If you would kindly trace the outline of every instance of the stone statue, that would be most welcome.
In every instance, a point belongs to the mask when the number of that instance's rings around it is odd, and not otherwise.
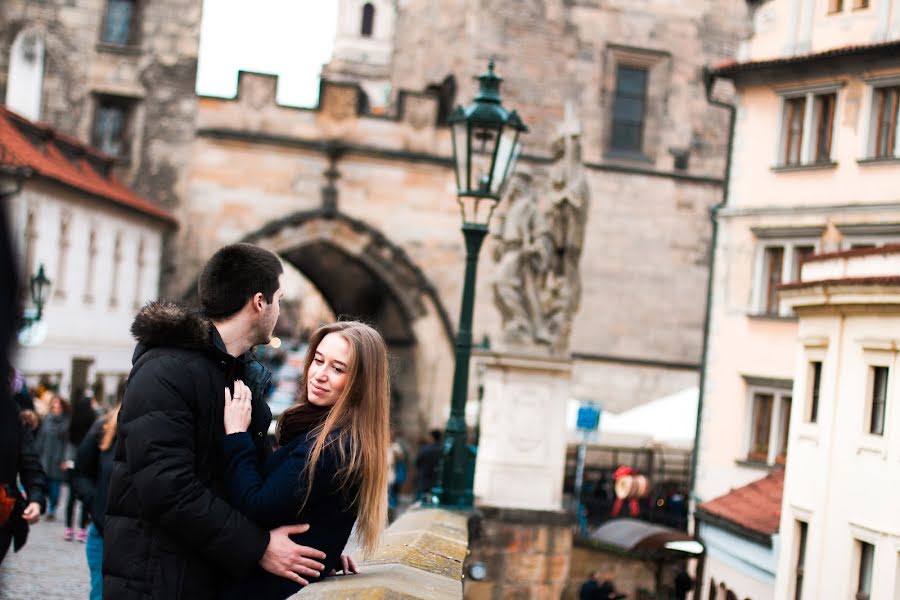
[[[569,104],[565,120],[553,145],[554,161],[550,169],[549,207],[542,214],[530,174],[516,173],[510,187],[508,208],[497,235],[493,258],[500,264],[494,285],[494,297],[503,321],[503,338],[507,344],[545,346],[558,354],[567,351],[572,318],[579,305],[581,292],[579,264],[583,246],[589,199],[589,192],[581,158],[580,127]]]
[[[572,319],[580,304],[581,284],[579,265],[584,243],[585,228],[589,207],[589,190],[581,154],[581,129],[570,103],[566,107],[566,118],[553,145],[554,162],[551,168],[551,203],[547,217],[555,255],[552,272],[545,288],[547,295],[545,302],[546,311],[554,337],[554,345],[558,351],[567,348]]]
[[[516,173],[508,193],[509,207],[503,219],[494,252],[494,260],[499,262],[498,275],[494,285],[495,302],[501,313],[504,325],[504,337],[508,342],[517,343],[527,342],[550,343],[550,338],[545,323],[540,289],[551,258],[551,249],[546,236],[546,228],[529,175],[525,173]]]

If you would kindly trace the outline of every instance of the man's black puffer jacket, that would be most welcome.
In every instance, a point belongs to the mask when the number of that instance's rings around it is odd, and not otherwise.
[[[272,414],[263,399],[271,375],[248,355],[236,359],[228,355],[215,327],[207,319],[176,304],[158,301],[141,309],[131,329],[138,342],[120,415],[104,533],[103,596],[106,600],[181,599],[199,600],[216,598],[222,574],[239,575],[257,564],[268,546],[269,535],[224,501],[220,439],[223,434],[224,389],[240,378],[253,391],[253,414],[250,429],[262,457],[266,452],[266,434]]]

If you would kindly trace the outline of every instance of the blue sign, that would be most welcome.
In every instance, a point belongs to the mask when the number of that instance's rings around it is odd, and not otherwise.
[[[598,427],[601,413],[601,409],[594,404],[584,404],[578,408],[576,427],[582,431],[596,431]]]

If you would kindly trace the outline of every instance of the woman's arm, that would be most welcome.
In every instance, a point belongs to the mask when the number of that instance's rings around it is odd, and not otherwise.
[[[305,494],[304,477],[300,477],[305,467],[305,453],[294,453],[280,464],[278,468],[264,477],[260,472],[256,448],[250,434],[245,431],[224,436],[222,443],[223,448],[225,481],[231,504],[243,514],[260,525],[270,527],[287,524],[296,517],[300,507],[300,503]]]

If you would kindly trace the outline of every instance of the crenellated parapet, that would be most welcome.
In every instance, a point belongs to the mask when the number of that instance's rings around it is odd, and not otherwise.
[[[359,84],[321,80],[319,104],[311,108],[292,107],[279,104],[276,98],[278,76],[243,71],[238,74],[238,90],[235,98],[200,97],[197,135],[227,137],[231,134],[240,138],[288,143],[319,142],[326,141],[379,149],[388,152],[420,153],[438,159],[445,156],[448,163],[452,152],[449,130],[439,125],[439,98],[434,91],[417,92],[405,90],[399,91],[393,110],[383,114],[367,113],[365,95]]]

